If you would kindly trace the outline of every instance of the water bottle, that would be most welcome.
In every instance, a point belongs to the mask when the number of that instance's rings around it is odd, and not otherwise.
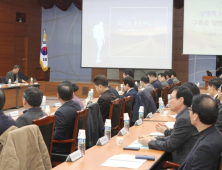
[[[93,89],[91,89],[91,101],[93,98],[93,93],[94,93]]]
[[[16,85],[18,85],[18,78],[16,78]]]
[[[160,111],[160,116],[165,116],[164,113],[164,105],[163,101],[160,101],[159,106],[160,104],[160,109],[159,107]]]
[[[45,110],[46,108],[46,96],[43,96],[41,106],[42,110]]]
[[[85,137],[86,139],[85,134],[85,130],[83,129],[79,129],[78,138],[78,149],[83,157],[85,154],[85,139],[86,141]]]
[[[89,91],[88,94],[88,99],[90,102],[91,98],[91,91]]]
[[[124,113],[124,128],[128,133],[129,131],[129,117],[128,113]]]
[[[30,81],[30,85],[33,85],[33,78],[31,76]]]
[[[8,80],[8,85],[11,86],[11,79]]]
[[[118,86],[116,86],[116,90],[118,93]]]
[[[123,92],[123,84],[121,84],[121,92]]]
[[[139,119],[143,120],[144,118],[144,106],[140,106],[139,111]]]
[[[163,101],[161,96],[160,98],[159,96],[159,110],[161,106],[160,102],[161,103]]]
[[[137,86],[137,81],[135,81],[135,85]]]
[[[105,134],[103,135],[107,136],[107,137],[110,142],[111,136],[111,119],[106,119],[105,124]]]

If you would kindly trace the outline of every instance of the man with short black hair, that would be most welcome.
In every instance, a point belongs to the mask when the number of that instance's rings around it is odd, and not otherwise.
[[[11,83],[16,83],[16,78],[18,78],[18,83],[25,83],[27,82],[22,79],[19,79],[19,75],[18,74],[20,67],[17,65],[16,64],[13,68],[13,70],[8,72],[6,75],[6,82],[8,85],[8,80],[11,79]]]
[[[187,82],[181,85],[185,87],[186,87],[192,92],[193,96],[198,95],[200,94],[200,90],[198,86],[194,83],[192,82]]]
[[[133,70],[129,69],[127,69],[123,71],[123,78],[127,77],[128,76],[132,77],[133,78],[134,78],[134,74]]]
[[[166,79],[169,85],[172,84],[173,84],[173,82],[171,78],[171,74],[172,75],[170,71],[166,71],[164,72],[166,76]]]
[[[14,120],[10,117],[4,114],[4,112],[2,110],[4,106],[5,102],[5,96],[4,92],[0,89],[0,135],[6,130],[10,127],[14,125],[15,126],[17,126]]]
[[[198,138],[199,137],[197,129],[191,124],[190,119],[188,107],[191,105],[193,96],[189,89],[181,86],[179,87],[174,88],[171,94],[169,103],[170,107],[170,111],[176,112],[177,113],[176,120],[174,127],[170,135],[162,138],[156,137],[158,138],[145,137],[139,138],[138,141],[145,146],[147,146],[148,144],[149,149],[153,149],[162,150],[166,152],[170,152],[172,153],[172,157],[174,162],[180,164],[183,162]]]
[[[26,110],[24,112],[23,110],[23,115],[19,116],[16,120],[17,125],[18,127],[22,127],[27,125],[31,125],[33,120],[36,119],[40,118],[48,115],[44,112],[43,112],[40,106],[42,102],[42,99],[43,95],[40,89],[39,89],[35,87],[28,87],[23,93],[23,105]]]
[[[99,105],[101,113],[103,118],[103,122],[105,122],[105,120],[109,118],[109,113],[111,101],[115,100],[116,98],[116,96],[110,91],[108,86],[108,82],[107,78],[103,75],[96,75],[93,80],[96,90],[99,94],[100,95],[98,100],[97,102]]]
[[[169,86],[168,82],[167,82],[165,73],[159,73],[158,75],[158,79],[161,83],[163,87],[165,87]]]
[[[73,88],[71,84],[66,83],[62,83],[57,86],[57,93],[58,99],[62,105],[55,113],[55,129],[53,139],[56,140],[60,140],[71,139],[73,135],[74,124],[76,116],[77,111],[80,111],[81,109],[80,105],[79,105],[78,101],[74,101],[72,100],[74,95],[73,92]],[[62,144],[54,143],[52,149],[54,153],[63,153],[65,154],[70,153],[71,146],[70,143],[66,143]]]
[[[210,96],[203,94],[195,97],[190,108],[190,118],[191,124],[195,126],[199,132],[200,136],[183,163],[180,165],[179,170],[198,169],[198,170],[207,169],[217,169],[219,164],[221,160],[222,146],[221,142],[222,140],[222,135],[214,125],[217,119],[218,115],[218,109],[217,104]]]
[[[177,78],[177,75],[175,71],[171,70],[170,73],[171,71],[171,79],[172,79],[174,84],[176,84],[180,82]]]
[[[145,90],[149,92],[151,95],[152,93],[154,89],[154,88],[152,84],[150,84],[149,79],[149,77],[145,76],[144,75],[141,79],[141,84],[144,89]]]
[[[208,82],[208,92],[211,97],[215,100],[217,99],[218,93],[218,89],[221,85],[222,83],[222,79],[218,78],[212,78],[214,79],[210,79]]]
[[[158,96],[160,96],[161,95],[162,85],[158,79],[157,78],[156,72],[154,71],[149,71],[147,74],[148,78],[149,76],[149,81],[153,86],[153,87],[158,89]]]

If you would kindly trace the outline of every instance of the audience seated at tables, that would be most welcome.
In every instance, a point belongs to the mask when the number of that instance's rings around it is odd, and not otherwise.
[[[174,88],[171,94],[169,103],[170,105],[170,110],[177,113],[176,120],[174,127],[170,135],[162,138],[159,137],[155,138],[147,136],[140,137],[138,140],[142,145],[147,146],[151,149],[163,150],[164,151],[172,154],[173,161],[180,164],[183,163],[188,154],[198,138],[199,137],[197,129],[191,124],[190,119],[188,107],[191,105],[193,96],[189,89],[181,86],[179,87]]]
[[[175,71],[171,70],[170,73],[171,71],[171,79],[172,79],[174,84],[176,84],[180,82],[177,78],[177,75]]]
[[[193,96],[201,94],[200,93],[200,91],[198,87],[195,83],[189,82],[185,82],[187,83],[182,84],[182,86],[186,87],[192,92]],[[173,129],[168,129],[168,128],[165,124],[159,123],[156,125],[156,130],[159,132],[164,133],[165,136],[167,136],[171,134],[172,130]]]
[[[153,87],[158,89],[158,96],[162,95],[161,94],[162,87],[163,87],[159,80],[157,78],[156,72],[154,71],[149,71],[147,74],[148,78],[149,76],[149,81],[153,86]]]
[[[130,76],[131,77],[134,79],[134,74],[133,70],[129,69],[127,69],[123,71],[123,78]],[[134,84],[134,88],[138,93],[138,86],[137,88],[136,84]]]
[[[123,87],[126,93],[125,92],[123,96],[120,97],[123,98],[128,96],[132,96],[133,98],[133,104],[131,122],[131,126],[134,125],[134,124],[139,117],[138,113],[139,109],[139,108],[142,104],[140,98],[137,94],[136,90],[134,88],[134,82],[133,78],[128,76],[123,79]]]
[[[40,106],[42,102],[43,92],[42,94],[41,90],[35,87],[28,87],[23,93],[23,105],[26,110],[22,112],[24,113],[16,119],[16,123],[18,127],[22,127],[27,125],[31,125],[33,120],[36,119],[40,118],[47,115],[42,109]]]
[[[218,89],[221,85],[222,83],[222,79],[218,78],[212,78],[214,79],[210,79],[208,82],[208,92],[211,97],[215,100],[217,99],[218,93]]]
[[[153,85],[149,83],[149,77],[145,76],[144,76],[142,77],[141,78],[141,82],[142,88],[145,88],[142,90],[148,91],[151,95],[154,89]]]
[[[216,122],[215,125],[220,132],[222,132],[222,87],[221,85],[218,89],[218,98],[217,98],[219,102],[218,104],[218,108],[219,112],[218,113],[218,117]]]
[[[14,120],[10,117],[4,114],[4,112],[2,110],[4,106],[5,102],[5,95],[3,91],[1,89],[0,91],[0,135],[10,127],[14,125],[15,126],[17,126]]]
[[[158,79],[161,83],[163,87],[168,87],[169,85],[166,79],[166,77],[165,73],[159,73],[158,75]]]
[[[169,85],[174,84],[172,78],[171,80],[171,75],[172,75],[171,71],[166,71],[164,72],[166,76],[166,79]]]
[[[105,122],[105,120],[109,118],[109,113],[111,100],[112,101],[116,99],[116,96],[109,90],[108,86],[108,82],[107,78],[103,75],[98,75],[94,77],[93,81],[95,85],[96,90],[99,94],[100,95],[97,102],[99,105],[101,113],[103,118],[103,122]]]
[[[222,136],[221,134],[214,125],[217,119],[218,115],[218,111],[217,104],[210,96],[202,94],[202,95],[197,96],[195,97],[189,110],[190,120],[192,125],[194,125],[197,129],[199,133],[199,139],[198,139],[183,163],[181,164],[180,165],[179,170],[198,169],[196,170],[217,169],[218,165],[221,159],[222,147],[221,140],[222,142]]]
[[[70,139],[72,138],[74,125],[75,120],[77,111],[81,110],[81,108],[78,102],[72,100],[74,95],[73,92],[73,88],[71,84],[69,83],[63,83],[57,86],[57,95],[59,100],[62,105],[55,113],[55,129],[53,139],[56,140],[61,140]],[[55,153],[69,153],[70,151],[71,145],[70,143],[62,144],[54,143],[53,146],[52,151]]]

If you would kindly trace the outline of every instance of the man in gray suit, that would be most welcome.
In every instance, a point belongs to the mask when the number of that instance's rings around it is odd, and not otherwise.
[[[12,71],[9,71],[6,75],[6,82],[8,85],[8,80],[11,79],[11,83],[16,83],[16,78],[18,78],[18,83],[25,83],[27,82],[22,79],[19,79],[19,75],[18,74],[20,67],[17,65],[15,65]]]
[[[172,79],[174,84],[176,84],[180,82],[177,78],[177,75],[175,71],[171,70],[171,79]]]
[[[165,73],[159,73],[158,75],[158,79],[161,83],[163,87],[167,87],[169,85],[166,79],[166,77]]]
[[[144,90],[148,91],[151,95],[154,89],[153,85],[149,83],[149,77],[145,76],[144,75],[141,79],[141,83],[143,88],[144,88]]]
[[[18,127],[26,126],[27,125],[31,125],[33,120],[36,119],[40,118],[48,115],[44,112],[43,112],[40,106],[42,101],[43,94],[42,93],[38,88],[34,87],[30,87],[26,89],[23,94],[23,105],[26,110],[24,112],[23,110],[23,115],[19,116],[16,121]]]
[[[152,138],[148,136],[143,136],[138,139],[138,140],[142,145],[146,146],[148,145],[150,149],[154,149],[161,150],[172,153],[172,157],[174,162],[179,164],[183,163],[183,162],[189,153],[199,136],[197,129],[191,124],[190,120],[188,107],[191,105],[193,96],[189,89],[185,87],[179,86],[181,87],[176,87],[171,94],[170,100],[169,102],[170,106],[170,110],[175,112],[177,113],[176,120],[174,127],[174,128],[169,136],[161,138]]]

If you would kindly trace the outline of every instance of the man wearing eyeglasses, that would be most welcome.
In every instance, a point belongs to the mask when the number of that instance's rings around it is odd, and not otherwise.
[[[146,146],[148,145],[149,148],[152,149],[162,150],[169,153],[172,153],[172,158],[175,163],[177,163],[181,164],[189,153],[192,147],[198,138],[198,132],[196,128],[191,124],[190,120],[188,107],[191,105],[193,96],[189,89],[185,87],[181,86],[180,87],[174,88],[171,94],[170,101],[169,100],[170,110],[177,113],[176,120],[174,127],[170,135],[162,138],[156,137],[158,138],[152,138],[148,136],[145,136],[139,137],[138,141],[143,145]]]

